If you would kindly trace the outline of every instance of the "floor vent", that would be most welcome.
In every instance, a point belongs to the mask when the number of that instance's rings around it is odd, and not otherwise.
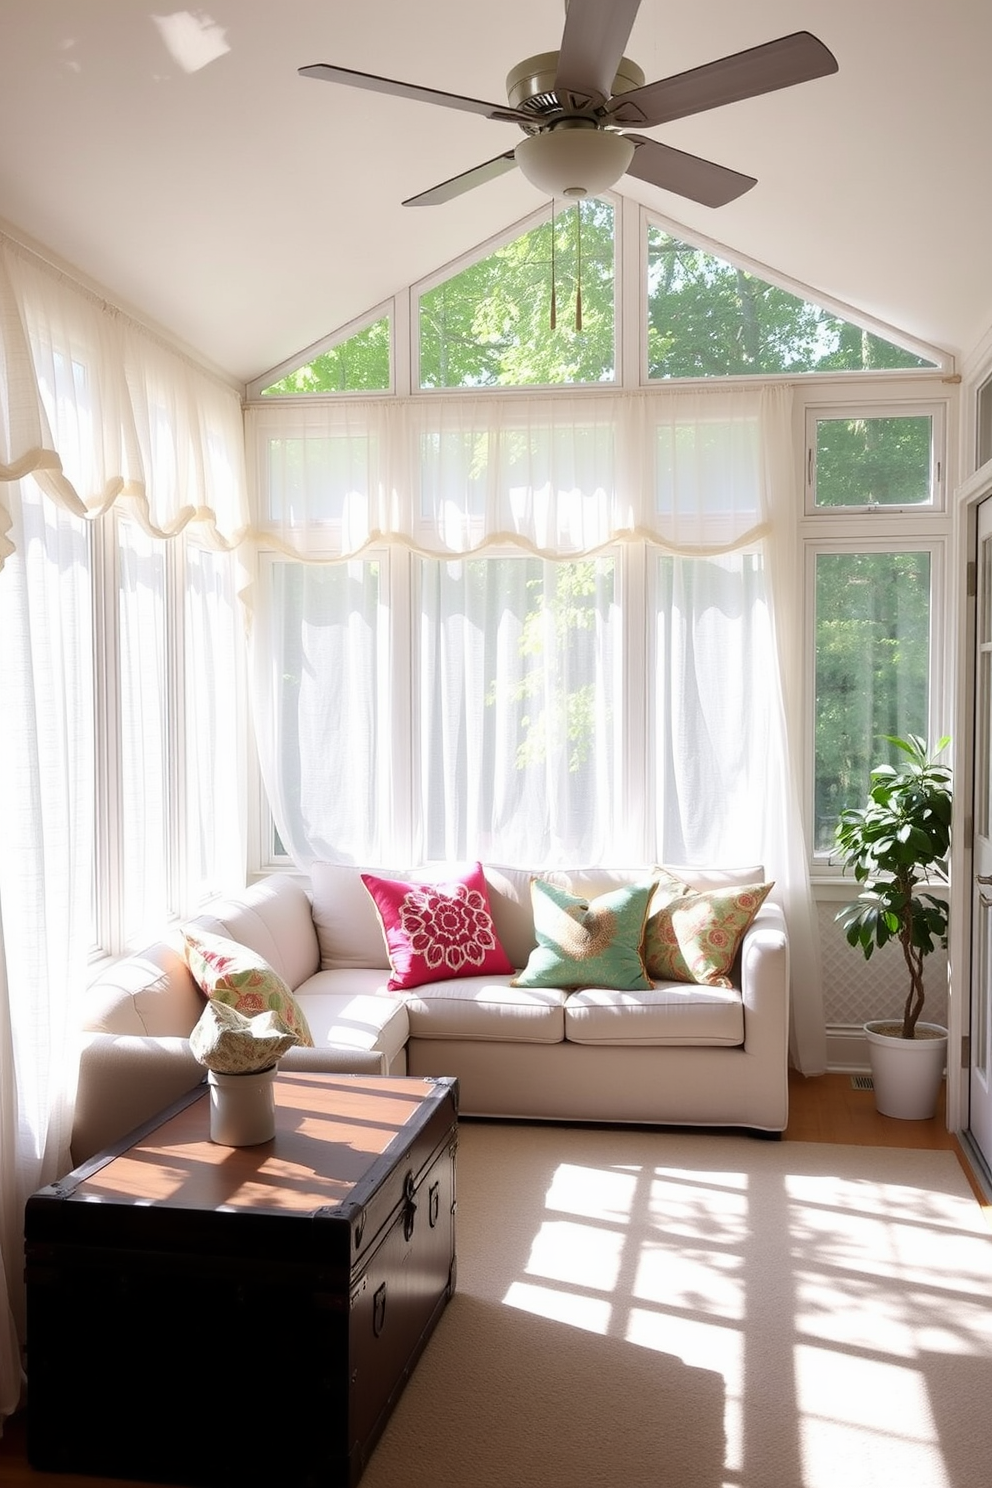
[[[873,1080],[871,1074],[855,1074],[851,1076],[851,1085],[853,1089],[867,1091],[874,1089]]]

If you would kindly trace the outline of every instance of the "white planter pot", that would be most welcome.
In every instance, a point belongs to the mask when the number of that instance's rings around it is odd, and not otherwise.
[[[278,1068],[277,1063],[262,1071],[231,1074],[207,1071],[210,1097],[210,1138],[216,1143],[228,1146],[246,1146],[259,1144],[273,1138],[275,1134],[275,1114],[274,1083]]]
[[[917,1026],[917,1034],[924,1032],[929,1035],[908,1040],[879,1031],[893,1026],[892,1020],[877,1020],[864,1025],[873,1080],[876,1107],[880,1114],[902,1119],[925,1119],[933,1117],[946,1062],[947,1030],[939,1025],[920,1022]]]

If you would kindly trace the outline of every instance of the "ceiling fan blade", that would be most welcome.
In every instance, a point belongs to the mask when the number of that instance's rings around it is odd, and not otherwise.
[[[444,203],[515,168],[514,152],[512,150],[445,181],[403,202],[403,206],[430,206]]]
[[[626,174],[710,207],[722,206],[742,195],[756,184],[756,178],[742,174],[694,155],[683,152],[646,137],[627,133],[626,138],[635,144],[635,152]]]
[[[562,91],[570,94],[578,107],[604,102],[610,97],[619,64],[642,0],[580,0],[566,0],[566,17],[557,66],[555,92],[561,100]]]
[[[838,71],[837,61],[827,47],[810,33],[801,31],[628,92],[616,95],[608,108],[612,121],[623,125],[652,126],[814,79]]]
[[[500,105],[352,70],[329,64],[319,63],[298,68],[301,76],[334,82],[383,94],[426,102],[509,122],[533,123],[532,116],[505,105]]]

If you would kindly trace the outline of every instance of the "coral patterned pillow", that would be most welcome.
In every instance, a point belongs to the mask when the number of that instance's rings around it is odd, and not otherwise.
[[[263,1012],[275,1012],[302,1046],[313,1047],[314,1040],[300,1005],[285,981],[262,957],[238,942],[203,931],[186,931],[184,935],[186,960],[194,979],[206,997],[220,1001],[248,1018]]]
[[[514,970],[497,936],[491,912],[487,886],[481,864],[477,862],[455,879],[442,882],[409,882],[362,873],[361,878],[375,905],[384,932],[392,973],[387,985],[390,990],[402,990],[451,977],[507,974]]]
[[[649,976],[659,981],[676,981],[727,987],[733,986],[729,974],[743,937],[772,887],[772,882],[701,892],[689,890],[649,915],[645,928],[644,953]]]

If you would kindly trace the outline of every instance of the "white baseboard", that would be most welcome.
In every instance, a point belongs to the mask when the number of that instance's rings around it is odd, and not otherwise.
[[[867,1041],[861,1025],[831,1025],[826,1029],[827,1057],[827,1072],[865,1072],[869,1070],[869,1061]]]

